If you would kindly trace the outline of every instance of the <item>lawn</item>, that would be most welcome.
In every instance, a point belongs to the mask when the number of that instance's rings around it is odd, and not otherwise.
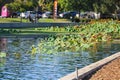
[[[15,29],[0,29],[0,34],[1,36],[6,35],[30,35],[34,34],[39,35],[54,34],[60,34],[58,33],[62,34],[60,33],[65,33],[65,31],[62,31],[58,32],[58,30],[54,31],[50,31],[48,30],[53,28],[33,28],[21,29],[17,29],[13,28]],[[21,18],[0,18],[0,23],[13,23],[14,22],[16,23],[19,22],[17,23],[21,22]],[[38,22],[71,22],[69,20],[65,19],[59,19],[53,20],[55,19],[40,18]],[[27,19],[22,19],[22,22],[27,23],[25,22],[29,22],[29,20]]]
[[[4,23],[15,22],[31,22],[27,19],[15,18],[0,18],[0,23]],[[70,22],[70,20],[66,19],[54,19],[56,20],[53,19],[41,18],[37,21],[40,22]]]

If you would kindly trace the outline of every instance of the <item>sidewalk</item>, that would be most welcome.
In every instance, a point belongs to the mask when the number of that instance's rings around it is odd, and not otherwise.
[[[118,57],[118,58],[114,60],[108,64],[104,66],[93,75],[90,79],[91,80],[120,80],[120,57]]]

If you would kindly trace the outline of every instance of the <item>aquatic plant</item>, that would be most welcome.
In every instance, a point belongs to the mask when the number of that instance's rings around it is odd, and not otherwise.
[[[70,33],[66,34],[63,34],[50,37],[49,37],[45,39],[40,41],[40,43],[39,43],[37,48],[39,49],[41,53],[46,53],[50,54],[64,51],[77,52],[75,51],[85,50],[91,47],[96,43],[104,41],[111,41],[113,39],[118,38],[119,35],[120,37],[120,23],[116,22],[118,21],[116,21],[111,20],[113,21],[100,22],[96,22],[92,24],[88,24],[77,26],[70,27],[66,27],[62,30],[65,30]],[[57,27],[58,32],[59,32],[59,28]],[[53,28],[53,26],[51,30],[55,30]]]
[[[6,57],[6,53],[4,52],[0,52],[0,58],[2,58]]]

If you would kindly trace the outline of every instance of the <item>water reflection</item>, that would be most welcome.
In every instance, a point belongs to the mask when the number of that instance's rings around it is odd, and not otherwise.
[[[0,38],[0,67],[4,66],[6,62],[6,57],[5,59],[6,55],[7,45],[7,39],[5,38]]]
[[[0,38],[0,51],[6,51],[7,43],[7,39],[5,38]]]
[[[71,72],[75,71],[75,67],[77,66],[80,68],[84,67],[85,66],[101,59],[115,53],[116,52],[120,51],[120,45],[118,44],[114,44],[108,43],[110,44],[103,43],[97,44],[89,51],[82,51],[78,53],[77,51],[76,53],[70,52],[62,52],[58,54],[52,55],[37,53],[39,54],[33,55],[32,56],[26,51],[30,50],[32,45],[38,46],[37,45],[39,41],[37,40],[39,39],[25,38],[16,38],[18,39],[12,38],[13,39],[9,38],[7,40],[7,51],[9,55],[5,58],[1,60],[0,59],[0,63],[3,62],[2,66],[0,66],[0,80],[56,80],[61,77]]]
[[[89,51],[89,56],[92,56],[90,57],[93,61],[94,62],[98,61],[98,60],[103,58],[104,57],[109,56],[110,53],[111,55],[111,51],[109,50],[112,50],[113,45],[112,47],[112,42],[108,42],[110,41],[106,42],[96,43],[93,45],[94,46],[90,48]],[[114,49],[113,48],[113,50],[114,50]]]

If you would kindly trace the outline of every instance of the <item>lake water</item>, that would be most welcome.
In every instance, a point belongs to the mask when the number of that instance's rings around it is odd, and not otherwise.
[[[7,38],[7,41],[6,46],[4,51],[7,53],[7,57],[5,58],[0,58],[0,80],[56,80],[61,77],[65,76],[65,75],[70,73],[74,71],[76,67],[82,68],[83,67],[97,61],[110,55],[120,51],[120,44],[114,43],[105,45],[104,43],[98,46],[98,48],[92,48],[95,50],[77,52],[76,53],[70,52],[62,52],[58,54],[51,55],[45,54],[41,54],[39,53],[35,55],[31,55],[26,51],[30,50],[32,45],[37,45],[38,41],[38,39],[30,38]]]

